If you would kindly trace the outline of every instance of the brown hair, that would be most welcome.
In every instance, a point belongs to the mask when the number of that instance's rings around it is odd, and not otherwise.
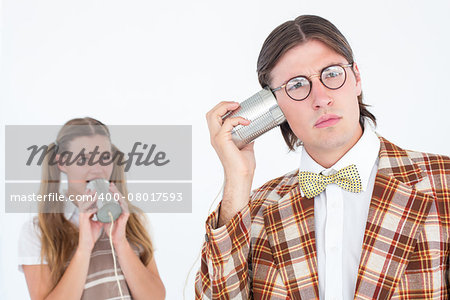
[[[283,55],[292,48],[311,40],[317,40],[322,42],[344,58],[350,63],[354,63],[353,53],[349,43],[339,30],[329,21],[321,17],[313,15],[303,15],[298,17],[294,20],[288,21],[280,25],[271,32],[265,41],[259,55],[257,65],[258,80],[262,87],[269,86],[271,81],[270,74],[272,70]],[[293,132],[288,123],[284,122],[280,127],[282,134],[287,145],[292,152],[301,142]],[[359,123],[364,130],[364,117],[370,119],[376,126],[376,119],[374,115],[366,109],[369,106],[363,103],[363,93],[358,96],[360,115]]]
[[[78,228],[64,217],[63,210],[64,202],[58,201],[53,202],[43,201],[39,205],[38,223],[41,233],[41,261],[46,260],[50,269],[53,287],[56,285],[62,276],[69,261],[78,245]],[[60,183],[60,170],[56,164],[50,164],[51,154],[60,153],[67,150],[71,141],[77,137],[100,135],[110,138],[110,133],[107,126],[91,117],[71,119],[60,129],[55,142],[48,145],[48,152],[43,161],[42,176],[40,190],[41,195],[52,193],[58,194]],[[128,193],[126,185],[124,170],[124,165],[119,165],[117,158],[114,162],[110,181],[114,182],[120,192],[124,195],[130,210],[130,215],[126,227],[126,234],[127,238],[130,242],[141,250],[140,259],[146,266],[150,261],[153,254],[153,247],[149,236],[145,227],[145,215],[136,207],[129,203],[127,197]],[[112,158],[117,153],[117,157],[123,157],[123,153],[115,146],[112,144]],[[75,125],[85,125],[83,126],[73,126]]]

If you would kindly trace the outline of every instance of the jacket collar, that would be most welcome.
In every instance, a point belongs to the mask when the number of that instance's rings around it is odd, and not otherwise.
[[[378,173],[390,177],[392,177],[405,184],[411,187],[413,187],[425,177],[427,177],[426,173],[419,168],[411,159],[408,155],[407,151],[393,144],[382,137],[379,137],[381,142],[381,148],[380,146]]]

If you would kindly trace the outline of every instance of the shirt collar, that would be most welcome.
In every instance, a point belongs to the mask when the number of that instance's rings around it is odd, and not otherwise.
[[[323,167],[313,160],[303,146],[300,152],[300,164],[299,171],[305,171],[317,173],[323,172],[324,174],[332,173],[352,164],[356,165],[359,174],[361,179],[362,186],[362,190],[365,191],[369,181],[371,172],[377,161],[380,147],[380,141],[369,122],[365,121],[364,131],[361,137],[355,145],[339,160],[331,167],[327,169]],[[301,195],[304,196],[303,191],[301,191]]]

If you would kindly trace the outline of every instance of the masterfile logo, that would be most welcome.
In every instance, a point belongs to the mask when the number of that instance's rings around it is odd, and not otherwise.
[[[86,168],[122,168],[125,178],[120,179],[127,187],[125,197],[132,203],[146,212],[155,213],[189,213],[192,209],[192,125],[108,125],[110,135],[105,139],[107,143],[86,143],[78,143],[75,148],[72,137],[67,142],[57,136],[62,126],[58,125],[5,125],[5,200],[5,212],[37,212],[39,203],[44,201],[52,202],[63,211],[65,205],[56,204],[70,200],[65,194],[69,181],[76,182],[75,178],[67,178],[63,171],[44,175],[49,170],[44,166],[57,166],[60,170],[65,167]],[[59,190],[44,195],[40,188],[44,182],[48,184],[57,184]],[[76,136],[83,136],[82,132],[89,132],[85,125],[70,125],[79,127],[69,129]]]

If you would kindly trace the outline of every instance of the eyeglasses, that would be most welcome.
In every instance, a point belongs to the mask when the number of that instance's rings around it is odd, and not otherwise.
[[[345,67],[353,67],[353,63],[343,64],[333,65],[323,68],[320,74],[315,74],[307,77],[305,76],[297,76],[290,79],[282,85],[270,91],[275,92],[284,88],[288,96],[292,99],[296,101],[301,101],[306,99],[309,95],[311,91],[312,83],[311,78],[315,77],[319,77],[323,85],[328,88],[334,90],[338,89],[343,86],[346,80],[346,74]]]

